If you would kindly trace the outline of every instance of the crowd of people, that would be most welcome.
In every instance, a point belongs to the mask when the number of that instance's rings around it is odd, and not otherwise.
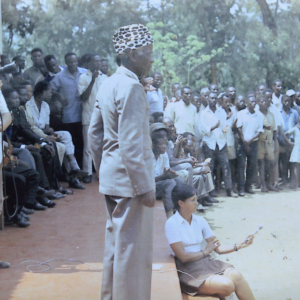
[[[262,193],[270,192],[278,192],[289,185],[290,189],[297,190],[299,186],[299,165],[300,161],[299,142],[300,125],[299,121],[300,103],[300,91],[289,89],[282,95],[282,81],[278,79],[274,80],[271,89],[264,84],[258,85],[255,91],[249,92],[245,95],[237,95],[235,87],[231,86],[221,92],[217,84],[212,84],[200,90],[176,83],[172,87],[173,96],[169,99],[162,92],[160,88],[163,82],[162,73],[156,72],[152,74],[154,90],[146,92],[151,114],[151,132],[154,156],[156,189],[157,198],[163,198],[168,217],[173,214],[173,205],[171,197],[172,188],[181,181],[196,188],[200,211],[219,201],[215,199],[224,185],[227,196],[232,197],[243,197],[245,193],[254,194],[253,188],[260,189]]]
[[[25,70],[25,59],[22,55],[14,57],[11,62],[7,56],[1,55],[0,79],[2,83],[1,103],[2,125],[7,114],[11,115],[11,121],[3,129],[4,158],[3,163],[3,187],[5,199],[4,212],[6,224],[15,224],[20,227],[28,227],[30,223],[30,214],[55,207],[57,200],[74,193],[74,189],[85,189],[84,184],[91,183],[93,168],[87,137],[87,133],[96,97],[96,93],[101,83],[107,78],[108,63],[97,54],[85,54],[79,59],[75,53],[70,52],[65,55],[65,66],[60,66],[53,55],[44,55],[42,49],[36,48],[31,51],[32,66]],[[61,181],[67,181],[71,189],[60,186]],[[2,199],[0,205],[2,211]]]

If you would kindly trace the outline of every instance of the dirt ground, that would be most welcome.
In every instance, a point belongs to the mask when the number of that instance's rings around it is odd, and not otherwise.
[[[298,271],[300,266],[299,253],[299,237],[297,233],[300,222],[299,214],[300,212],[300,191],[292,191],[286,189],[278,193],[273,192],[262,194],[259,190],[255,190],[257,194],[236,198],[220,197],[216,198],[221,202],[206,210],[203,215],[207,220],[213,229],[215,234],[222,243],[235,243],[241,241],[249,234],[255,231],[261,223],[263,227],[256,236],[252,245],[236,253],[218,256],[216,258],[233,264],[244,276],[247,280],[257,300],[300,300],[300,277]],[[235,296],[230,299],[237,299]]]

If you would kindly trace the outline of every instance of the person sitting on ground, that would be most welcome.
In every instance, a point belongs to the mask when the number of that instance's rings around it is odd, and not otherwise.
[[[218,203],[219,201],[212,198],[208,193],[214,189],[213,179],[209,165],[210,161],[209,157],[205,162],[198,162],[195,157],[195,141],[194,136],[190,133],[187,132],[182,135],[184,140],[183,141],[182,150],[180,158],[189,158],[193,159],[193,187],[195,188],[198,202],[204,206],[211,206],[215,203]]]
[[[27,102],[26,107],[27,119],[33,121],[28,121],[34,125],[40,130],[35,132],[42,138],[48,138],[52,139],[57,142],[60,142],[65,145],[65,155],[64,164],[68,173],[70,177],[69,183],[70,187],[81,189],[86,188],[79,182],[78,178],[82,179],[89,174],[87,172],[80,170],[74,155],[74,145],[72,141],[72,137],[69,132],[65,131],[55,131],[49,126],[50,118],[50,109],[48,104],[42,100],[47,99],[51,99],[52,94],[51,85],[47,82],[38,82],[34,90],[33,97]]]
[[[171,255],[175,256],[175,260],[181,287],[181,291],[186,294],[194,296],[198,295],[205,296],[215,296],[223,300],[234,292],[239,300],[254,300],[253,294],[247,282],[242,275],[230,264],[217,260],[211,258],[210,254],[213,252],[220,254],[225,254],[240,250],[249,246],[253,243],[253,234],[236,244],[223,245],[214,234],[206,220],[202,217],[194,214],[197,208],[197,198],[195,190],[190,186],[183,184],[177,184],[172,191],[172,197],[176,211],[172,217],[168,219],[165,225],[165,234],[169,242]],[[207,244],[204,249],[201,244],[205,238]]]
[[[178,176],[176,172],[170,169],[170,166],[168,156],[166,152],[167,130],[164,124],[160,123],[155,123],[150,126],[150,132],[153,146],[153,158],[154,174],[156,186],[156,199],[160,199],[163,200],[167,218],[170,218],[173,214],[173,204],[172,200],[171,195],[173,189],[179,182],[183,182]]]

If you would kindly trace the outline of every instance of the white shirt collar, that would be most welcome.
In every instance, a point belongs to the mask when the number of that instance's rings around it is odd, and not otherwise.
[[[178,223],[181,224],[185,222],[188,223],[188,221],[181,216],[179,212],[180,211],[176,211],[175,215],[174,215]],[[195,219],[192,213],[192,218],[191,223],[194,221],[198,222],[197,221],[196,217]]]

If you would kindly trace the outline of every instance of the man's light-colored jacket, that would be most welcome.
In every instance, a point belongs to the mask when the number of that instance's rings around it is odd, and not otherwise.
[[[153,169],[152,145],[149,130],[149,107],[145,92],[136,75],[127,68],[120,66],[112,76],[105,80],[99,89],[89,129],[89,141],[92,155],[97,173],[99,174],[100,184],[99,190],[102,194],[127,197],[132,197],[143,194],[155,189],[155,185]]]

